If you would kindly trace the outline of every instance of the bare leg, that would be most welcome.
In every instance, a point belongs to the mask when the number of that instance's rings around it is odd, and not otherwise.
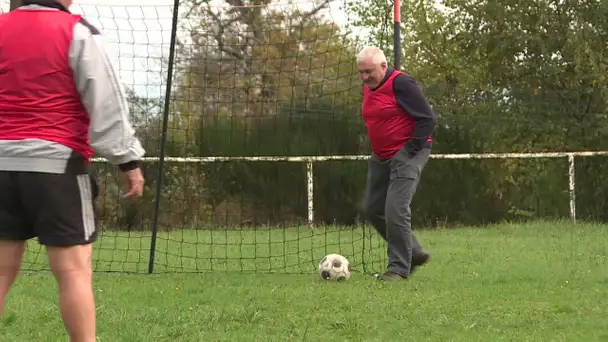
[[[69,247],[47,247],[51,269],[58,283],[60,300],[60,308],[62,317],[65,327],[69,334],[72,342],[92,342],[96,341],[96,317],[94,297],[92,286],[92,264],[91,266],[92,244]]]
[[[11,287],[18,275],[25,247],[25,242],[9,241],[0,241],[0,318],[2,315],[5,298]]]

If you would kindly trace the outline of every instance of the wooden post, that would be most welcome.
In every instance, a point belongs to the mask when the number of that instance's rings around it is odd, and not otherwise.
[[[10,9],[11,11],[21,6],[21,0],[10,0]]]

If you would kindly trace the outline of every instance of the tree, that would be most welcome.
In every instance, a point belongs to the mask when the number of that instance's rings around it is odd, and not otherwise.
[[[191,1],[184,19],[188,34],[178,44],[176,86],[168,134],[172,152],[181,156],[304,155],[360,152],[363,125],[358,115],[361,86],[354,69],[355,46],[346,33],[323,14],[329,1],[318,2],[305,12],[289,5],[281,7],[268,1],[251,0],[247,2],[228,0],[229,9],[222,9],[205,2]],[[296,222],[306,217],[306,197],[294,196],[294,192],[306,185],[305,173],[301,164],[261,163],[229,163],[181,166],[180,187],[184,192],[203,189],[204,202],[209,204],[214,217],[227,212],[235,214],[232,218],[224,214],[223,223],[235,224],[244,221],[260,223]],[[170,180],[177,187],[178,179],[174,174]],[[336,183],[334,194],[343,194]],[[180,192],[175,187],[171,193]]]
[[[435,1],[410,1],[402,2],[403,69],[412,74],[422,86],[439,118],[439,126],[436,133],[435,152],[501,152],[562,151],[601,148],[606,126],[605,108],[608,104],[608,60],[605,53],[608,28],[608,3],[588,0],[574,2],[566,1],[533,0],[525,2],[510,0],[445,0],[438,6]],[[434,192],[433,204],[442,203],[436,197],[439,192],[445,194],[444,212],[457,208],[450,217],[464,217],[465,212],[452,196],[462,197],[464,193],[479,217],[495,212],[494,218],[518,217],[531,212],[543,212],[550,216],[567,212],[566,204],[555,209],[555,202],[567,203],[563,184],[565,175],[563,162],[528,162],[517,160],[467,162],[468,166],[455,176],[451,167],[447,173],[434,169],[427,177],[427,187],[443,191]],[[371,31],[373,40],[379,45],[384,41],[385,33],[377,24],[383,20],[384,1],[375,0],[368,2],[351,2],[349,6],[358,17],[353,23]],[[420,210],[427,213],[438,209],[428,207]],[[492,211],[486,203],[501,209]],[[436,163],[461,163],[444,161]],[[444,216],[438,212],[432,216]]]
[[[322,16],[321,12],[327,7],[328,0],[316,3],[311,10],[304,12],[288,6],[283,8],[273,4],[269,1],[253,0],[249,2],[229,0],[225,2],[232,8],[221,10],[209,3],[192,1],[191,8],[186,17],[189,27],[189,43],[181,42],[179,51],[184,70],[179,91],[181,102],[180,111],[193,111],[188,107],[206,103],[200,110],[204,116],[207,112],[224,112],[232,116],[256,116],[276,114],[276,104],[294,98],[313,98],[350,90],[354,77],[352,61],[354,50],[349,47],[350,42],[337,25]]]
[[[226,2],[230,7],[222,9],[191,0],[184,23],[188,36],[180,39],[170,115],[167,152],[173,156],[316,155],[369,153],[360,111],[361,86],[354,69],[354,56],[360,43],[367,41],[385,48],[386,55],[391,57],[390,4],[380,0],[349,3],[348,12],[356,15],[345,30],[324,17],[324,2],[305,12],[258,0]],[[608,91],[606,45],[608,3],[587,0],[575,2],[532,0],[525,4],[514,0],[445,0],[439,8],[434,1],[407,0],[402,3],[402,69],[415,77],[431,103],[440,122],[434,136],[434,153],[561,151],[604,148]],[[505,220],[568,217],[567,165],[566,160],[430,160],[413,204],[413,225],[480,224]],[[304,165],[298,163],[230,162],[202,164],[166,164],[162,197],[161,227],[216,225],[302,224],[306,219],[306,177]],[[356,222],[365,181],[365,162],[330,162],[315,164],[315,207],[317,222],[351,224]],[[608,163],[602,158],[576,160],[578,218],[608,219],[608,187],[602,178],[608,171]],[[146,134],[159,136],[160,115],[143,126]],[[152,206],[145,204],[128,217],[117,219],[127,226]],[[132,102],[135,111],[148,105],[135,97]],[[154,163],[147,179],[156,179]],[[357,36],[350,32],[370,32],[369,37]]]

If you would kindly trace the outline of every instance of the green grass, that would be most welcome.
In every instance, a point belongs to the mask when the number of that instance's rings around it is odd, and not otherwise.
[[[248,232],[176,232],[159,235],[157,268],[160,272],[210,270],[209,257],[234,257],[217,265],[222,270],[259,269],[260,273],[208,272],[197,274],[166,273],[147,275],[147,251],[150,237],[130,234],[130,240],[108,235],[97,244],[96,264],[100,270],[136,270],[143,274],[96,273],[99,341],[285,341],[289,339],[312,341],[608,341],[608,229],[604,225],[556,223],[499,225],[486,228],[441,230],[419,232],[420,240],[432,251],[432,260],[407,282],[383,283],[358,271],[349,281],[341,283],[324,282],[315,276],[313,263],[325,253],[339,249],[360,267],[363,259],[378,268],[383,265],[384,251],[369,231],[333,230],[328,240],[321,232],[308,230]],[[0,341],[67,341],[58,313],[55,283],[46,271],[23,274],[8,297],[5,315],[0,323]],[[36,255],[35,248],[28,255],[28,268],[44,267],[43,254]],[[325,249],[325,241],[337,244]],[[307,273],[285,275],[282,271]],[[257,246],[247,246],[254,238]]]

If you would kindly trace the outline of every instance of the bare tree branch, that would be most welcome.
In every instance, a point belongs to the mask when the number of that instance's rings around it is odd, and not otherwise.
[[[208,4],[207,9],[207,13],[215,22],[217,26],[217,30],[213,36],[217,43],[218,47],[221,51],[226,53],[231,56],[240,59],[244,59],[243,53],[226,46],[224,40],[224,34],[227,28],[240,20],[239,16],[230,19],[226,21],[222,20],[211,8],[210,4]]]
[[[325,0],[321,2],[321,3],[311,10],[307,12],[303,15],[303,20],[301,21],[308,21],[310,18],[315,16],[319,11],[323,9],[329,4],[330,0]]]

